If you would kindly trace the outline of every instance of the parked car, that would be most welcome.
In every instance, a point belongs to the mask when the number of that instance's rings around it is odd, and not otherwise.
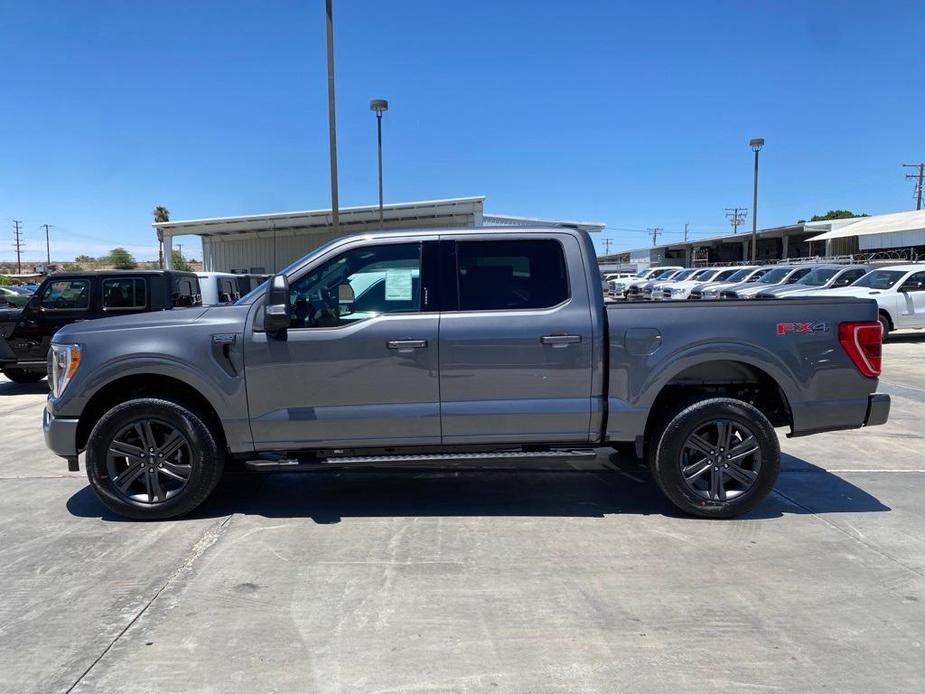
[[[710,283],[724,281],[738,271],[738,268],[710,268],[704,269],[683,281],[674,283],[663,289],[662,298],[680,300],[687,299],[694,290],[701,290]]]
[[[626,289],[629,285],[636,281],[649,279],[656,274],[662,272],[662,268],[655,267],[641,270],[627,278],[611,280],[608,283],[608,294],[612,297],[617,298],[621,298],[625,297]]]
[[[885,336],[894,329],[914,328],[919,329],[925,328],[925,265],[910,264],[877,269],[866,274],[847,287],[811,292],[805,296],[811,296],[868,298],[875,300],[878,305],[878,316]]]
[[[11,306],[19,308],[23,307],[29,299],[29,295],[25,293],[18,291],[12,287],[6,286],[0,286],[0,306]]]
[[[657,300],[662,298],[662,293],[665,288],[684,281],[694,275],[700,272],[697,268],[689,268],[672,274],[667,279],[650,282],[643,286],[643,298],[650,300],[656,299]]]
[[[881,333],[874,301],[827,298],[700,304],[686,302],[603,304],[591,236],[577,229],[541,229],[374,232],[331,240],[272,278],[265,291],[253,292],[232,306],[117,317],[67,325],[56,333],[51,350],[52,378],[43,423],[47,445],[74,469],[83,450],[90,484],[107,508],[134,519],[163,519],[192,511],[213,491],[227,464],[257,471],[315,470],[321,465],[410,460],[593,455],[593,447],[615,446],[647,457],[659,488],[682,511],[708,517],[731,517],[756,507],[775,485],[781,459],[774,427],[789,427],[793,436],[884,423],[890,398],[877,392]]]
[[[774,266],[753,283],[742,286],[729,288],[720,292],[720,299],[753,299],[760,292],[768,288],[778,286],[790,286],[811,272],[812,266]]]
[[[791,284],[783,284],[762,289],[755,298],[777,298],[797,296],[820,289],[827,289],[850,285],[872,269],[867,265],[833,265],[814,265],[812,270],[797,281]]]
[[[635,277],[635,273],[631,272],[605,272],[601,274],[602,289],[606,294],[609,290],[609,283],[614,280],[620,280]]]
[[[198,272],[198,276],[202,298],[202,306],[232,304],[241,297],[237,276],[231,273],[211,272]]]
[[[21,309],[0,310],[0,369],[10,380],[20,383],[34,383],[45,377],[47,370],[47,357],[52,336],[60,329],[70,323],[109,316],[156,311],[177,307],[202,306],[198,280],[194,273],[163,271],[100,271],[91,272],[56,273],[47,278]]]
[[[733,274],[723,283],[713,283],[699,291],[695,290],[691,292],[690,299],[714,300],[718,299],[722,291],[748,285],[748,283],[755,282],[768,272],[771,268],[767,266],[761,266],[759,267],[745,267]]]
[[[630,299],[637,299],[642,297],[645,286],[656,281],[664,281],[684,270],[684,268],[679,266],[664,266],[657,269],[655,273],[646,278],[638,279],[627,284],[624,294],[625,298]]]

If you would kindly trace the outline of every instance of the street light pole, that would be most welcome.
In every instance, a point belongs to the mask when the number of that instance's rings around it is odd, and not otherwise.
[[[384,213],[383,208],[384,204],[383,189],[382,139],[382,114],[388,110],[389,105],[387,100],[383,99],[374,99],[370,101],[370,110],[376,113],[377,121],[378,161],[379,210],[379,215],[380,229],[384,224]]]
[[[329,134],[329,147],[331,186],[332,224],[332,235],[337,236],[339,232],[339,218],[336,139],[335,94],[334,68],[333,21],[332,0],[326,0],[326,32],[327,54],[328,104]]]
[[[757,247],[758,186],[759,152],[765,143],[764,138],[752,138],[749,143],[754,153],[753,203],[752,214],[753,220],[751,256],[751,263],[756,263]]]

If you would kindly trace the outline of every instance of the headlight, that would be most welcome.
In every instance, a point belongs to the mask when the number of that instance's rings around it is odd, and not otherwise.
[[[676,288],[671,290],[671,295],[675,296],[678,295],[682,294],[686,291],[685,290],[684,288]]]
[[[81,360],[81,346],[76,344],[51,344],[51,362],[49,372],[51,393],[54,398],[59,398],[78,370]]]

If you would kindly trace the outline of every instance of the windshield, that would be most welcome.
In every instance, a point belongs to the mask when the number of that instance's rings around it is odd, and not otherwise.
[[[883,290],[888,289],[897,283],[906,273],[905,271],[878,270],[868,273],[855,282],[850,286],[857,286]]]
[[[753,270],[753,268],[746,268],[735,272],[727,278],[727,282],[733,282],[744,281]]]
[[[797,282],[797,284],[812,286],[823,286],[841,270],[838,268],[819,268],[812,271]]]
[[[658,272],[651,277],[651,279],[666,279],[670,276],[677,272],[676,267],[671,269],[663,270]]]
[[[682,272],[673,278],[677,281],[684,280],[692,276],[696,272],[693,268]]]
[[[689,278],[690,280],[705,281],[709,280],[713,278],[720,273],[716,270],[711,270],[702,270],[693,275]]]
[[[771,284],[776,284],[782,282],[787,275],[793,270],[789,268],[781,268],[767,272],[759,281],[760,283]]]

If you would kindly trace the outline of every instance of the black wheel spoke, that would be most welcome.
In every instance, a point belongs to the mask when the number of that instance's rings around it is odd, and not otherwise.
[[[705,471],[709,471],[713,463],[708,459],[703,459],[699,461],[682,468],[682,473],[686,481],[692,482],[701,477]]]
[[[729,446],[729,442],[732,434],[731,422],[724,420],[717,421],[717,446],[722,451],[728,450]]]
[[[131,465],[120,475],[113,478],[113,483],[125,494],[131,485],[145,470],[145,461],[136,461]]]
[[[695,433],[689,437],[686,446],[703,454],[703,455],[710,456],[714,454],[715,450],[714,445],[702,437]]]
[[[114,441],[110,445],[109,451],[111,455],[118,456],[123,456],[129,458],[137,459],[146,457],[146,453],[142,448],[120,441]]]
[[[725,471],[729,476],[744,485],[749,486],[754,483],[757,477],[757,473],[753,471],[742,468],[735,465],[730,465]]]
[[[723,477],[723,472],[715,466],[711,469],[710,488],[710,497],[717,500],[724,501],[726,500],[726,494]]]
[[[185,442],[184,436],[179,431],[174,431],[168,438],[160,448],[159,455],[165,460],[169,458],[181,448]]]
[[[171,478],[182,481],[186,481],[189,477],[191,473],[191,466],[171,463],[166,461],[160,464],[160,472]]]
[[[162,501],[166,500],[166,496],[160,482],[159,475],[152,469],[148,476],[150,480],[149,496],[151,501]]]
[[[728,450],[727,460],[732,461],[736,461],[741,459],[758,451],[758,445],[754,436],[749,435],[741,441]]]

